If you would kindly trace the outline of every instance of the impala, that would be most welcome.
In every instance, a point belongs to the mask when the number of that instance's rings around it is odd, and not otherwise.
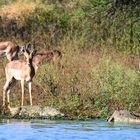
[[[0,42],[0,56],[2,57],[6,56],[9,62],[10,61],[11,61],[15,59],[18,59],[18,54],[20,50],[20,47],[16,45],[10,41],[6,41],[4,42]]]
[[[33,59],[33,63],[36,63],[34,64],[39,65],[41,63],[49,63],[50,62],[54,64],[59,66],[60,68],[61,65],[60,60],[61,62],[62,55],[60,51],[56,50],[48,50],[42,53],[40,52],[36,53],[34,58]]]
[[[6,78],[6,82],[3,88],[3,107],[5,104],[5,99],[6,97],[5,96],[7,95],[7,102],[9,107],[10,105],[9,94],[12,87],[13,87],[16,80],[20,80],[21,82],[22,95],[21,106],[23,106],[24,98],[24,81],[27,81],[28,83],[29,89],[30,105],[32,105],[32,96],[31,92],[32,80],[35,74],[35,65],[34,67],[32,61],[34,56],[36,52],[34,48],[32,52],[31,52],[26,48],[28,47],[23,47],[23,53],[26,58],[26,61],[20,60],[14,60],[8,63],[5,68]]]

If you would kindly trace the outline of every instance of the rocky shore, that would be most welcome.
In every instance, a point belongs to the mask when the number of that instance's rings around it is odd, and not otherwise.
[[[114,112],[107,120],[109,122],[126,123],[136,123],[140,124],[140,115],[130,112],[126,110],[117,110],[115,111]]]
[[[44,106],[46,107],[40,106],[24,106],[22,107],[12,107],[8,108],[8,113],[11,118],[51,118],[64,117],[64,114],[63,114],[58,110],[54,108],[48,107]]]

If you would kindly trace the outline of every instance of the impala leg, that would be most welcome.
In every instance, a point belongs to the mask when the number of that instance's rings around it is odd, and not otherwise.
[[[9,96],[11,89],[15,86],[16,82],[16,81],[13,77],[11,81],[10,80],[9,89],[7,91],[7,102],[9,109],[10,107],[10,98]]]
[[[7,92],[7,102],[9,108],[10,106],[10,97],[9,99],[10,88]]]
[[[7,91],[3,90],[3,106],[5,106],[5,96],[6,92]]]
[[[6,82],[3,88],[3,106],[5,106],[5,96],[7,93],[10,87],[10,85],[11,79],[7,81]]]
[[[21,106],[23,106],[24,98],[24,80],[25,79],[21,80],[21,85],[22,93],[22,97]]]
[[[29,88],[29,92],[30,102],[31,107],[32,105],[32,96],[31,92],[32,86],[32,82],[29,82],[28,84]]]

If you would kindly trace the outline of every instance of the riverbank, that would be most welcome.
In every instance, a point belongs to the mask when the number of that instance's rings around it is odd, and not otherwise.
[[[49,64],[44,65],[40,67],[38,72],[33,80],[33,104],[36,105],[50,106],[51,107],[58,108],[62,113],[67,114],[68,119],[77,119],[100,118],[106,118],[116,110],[127,109],[134,112],[139,112],[139,87],[140,83],[139,78],[139,73],[138,66],[139,58],[121,54],[117,53],[113,51],[108,52],[101,50],[99,53],[96,49],[93,51],[79,52],[79,50],[75,51],[76,50],[70,51],[64,49],[62,54],[64,54],[62,59],[64,68],[64,74],[54,66]],[[11,106],[16,106],[20,104],[21,98],[21,92],[20,83],[17,83],[12,92],[10,96]],[[28,89],[26,86],[25,99],[25,105],[29,105]],[[1,69],[1,86],[3,85],[5,80],[4,73],[3,69]],[[1,92],[2,94],[2,87]]]
[[[35,42],[37,50],[42,52],[47,49],[56,49],[62,51],[62,61],[63,69],[59,69],[55,66],[51,64],[40,65],[38,72],[33,80],[33,104],[53,107],[58,109],[70,119],[105,118],[114,112],[114,110],[118,110],[125,109],[139,113],[140,90],[140,83],[139,64],[140,60],[139,53],[139,23],[137,20],[138,15],[133,13],[138,13],[139,9],[137,8],[130,10],[134,12],[131,13],[129,9],[131,5],[125,5],[125,3],[120,3],[121,8],[115,7],[119,9],[113,13],[110,13],[114,4],[112,3],[93,2],[88,0],[72,1],[64,1],[60,2],[48,1],[44,2],[40,0],[36,1],[22,0],[16,0],[9,3],[1,3],[0,12],[1,19],[0,26],[0,41],[9,40],[15,43],[21,45]],[[21,88],[18,82],[13,89],[10,98],[11,106],[15,106],[20,105],[21,97]],[[0,68],[0,93],[2,93],[3,86],[5,82],[5,77],[4,68],[7,62],[7,59],[1,59]],[[25,87],[25,105],[29,105],[28,87]],[[2,94],[0,94],[0,106],[2,103]],[[131,24],[134,19],[135,23],[135,27]],[[138,6],[139,2],[135,5]]]

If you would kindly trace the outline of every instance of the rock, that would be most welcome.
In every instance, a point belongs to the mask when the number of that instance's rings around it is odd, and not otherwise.
[[[10,107],[11,108],[8,107],[9,110],[11,115],[14,116],[19,113],[20,109],[19,107],[12,108]]]
[[[137,115],[126,110],[121,110],[117,111],[117,110],[106,120],[109,122],[117,122],[132,123],[140,123],[140,117]]]
[[[42,118],[57,117],[61,117],[65,115],[63,114],[59,111],[55,109],[50,107],[36,106],[22,106],[24,107],[19,107],[11,108],[11,107],[9,108],[10,114],[13,116],[11,117],[15,117],[30,118]]]

